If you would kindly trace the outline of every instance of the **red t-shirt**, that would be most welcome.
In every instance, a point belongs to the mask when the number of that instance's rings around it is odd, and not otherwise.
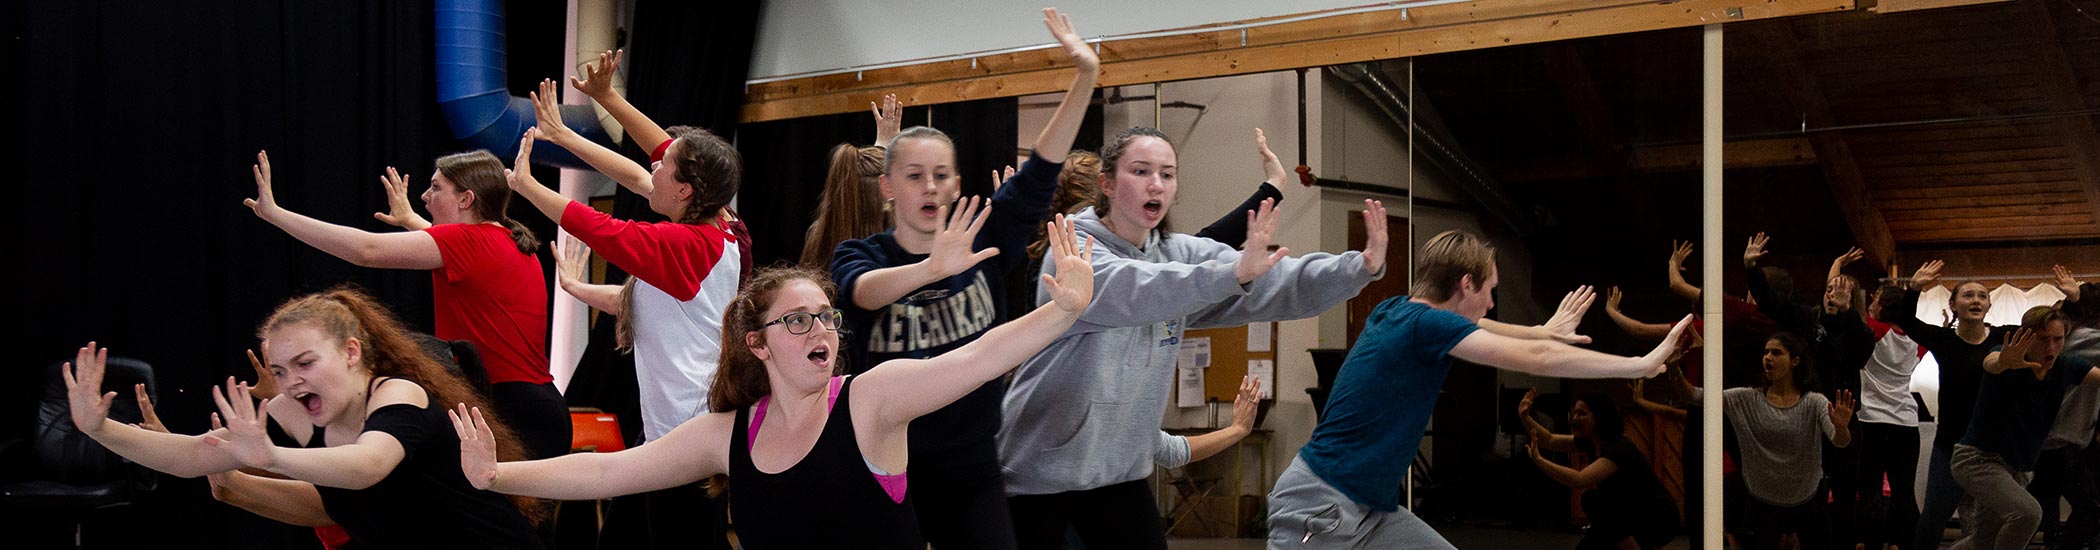
[[[549,290],[537,257],[519,251],[509,231],[501,225],[485,224],[438,224],[425,230],[437,244],[444,266],[431,271],[435,314],[435,335],[442,339],[472,341],[481,356],[491,383],[520,382],[539,384],[552,382],[547,353]]]

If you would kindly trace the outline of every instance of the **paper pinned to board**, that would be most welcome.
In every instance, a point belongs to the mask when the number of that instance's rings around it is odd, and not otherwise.
[[[1177,367],[1185,369],[1204,369],[1209,367],[1211,363],[1211,340],[1207,337],[1188,337],[1181,341],[1177,361]]]
[[[1248,375],[1257,378],[1260,382],[1260,394],[1262,399],[1273,399],[1276,380],[1273,360],[1261,359],[1248,361],[1247,369]]]
[[[1272,346],[1274,323],[1268,322],[1258,322],[1247,325],[1247,352],[1271,352]]]
[[[1179,368],[1177,372],[1177,395],[1176,406],[1181,407],[1198,407],[1203,405],[1205,400],[1205,374],[1203,369],[1197,368]]]

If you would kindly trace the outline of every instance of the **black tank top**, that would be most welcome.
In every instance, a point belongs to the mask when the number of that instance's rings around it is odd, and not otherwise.
[[[533,528],[508,498],[496,493],[473,488],[465,478],[459,463],[459,440],[441,406],[420,408],[406,404],[391,404],[371,412],[364,422],[364,432],[383,432],[396,438],[404,449],[404,458],[384,479],[362,491],[316,485],[325,510],[349,535],[357,548],[502,549],[538,549],[543,547]],[[286,447],[326,448],[324,428],[316,426],[309,441],[300,444],[273,421],[268,426],[275,444]],[[379,376],[372,382],[373,389],[385,379]],[[437,405],[436,396],[430,395],[430,404]]]
[[[744,548],[755,550],[778,548],[893,548],[919,550],[925,549],[908,491],[902,503],[893,500],[880,485],[859,450],[850,413],[851,376],[844,379],[816,444],[800,462],[777,474],[761,473],[751,460],[749,430],[752,407],[738,410],[730,451],[730,504],[738,536]]]

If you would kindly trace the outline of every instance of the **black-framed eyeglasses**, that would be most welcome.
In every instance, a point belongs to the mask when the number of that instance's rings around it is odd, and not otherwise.
[[[799,311],[790,312],[775,320],[760,326],[761,330],[777,324],[784,325],[791,335],[800,335],[808,333],[816,325],[821,323],[826,330],[837,332],[842,321],[842,311],[834,308],[814,313]]]

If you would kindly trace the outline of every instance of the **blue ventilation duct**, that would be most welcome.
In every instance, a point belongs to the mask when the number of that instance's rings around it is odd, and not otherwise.
[[[440,0],[435,4],[437,101],[454,137],[469,147],[485,149],[505,160],[515,157],[523,131],[537,124],[531,99],[510,95],[506,82],[505,22],[501,2],[493,0]],[[611,147],[611,138],[598,122],[590,105],[565,105],[561,107],[563,124],[588,140]],[[558,146],[536,147],[532,159],[535,164],[576,169],[591,168],[572,153]]]

